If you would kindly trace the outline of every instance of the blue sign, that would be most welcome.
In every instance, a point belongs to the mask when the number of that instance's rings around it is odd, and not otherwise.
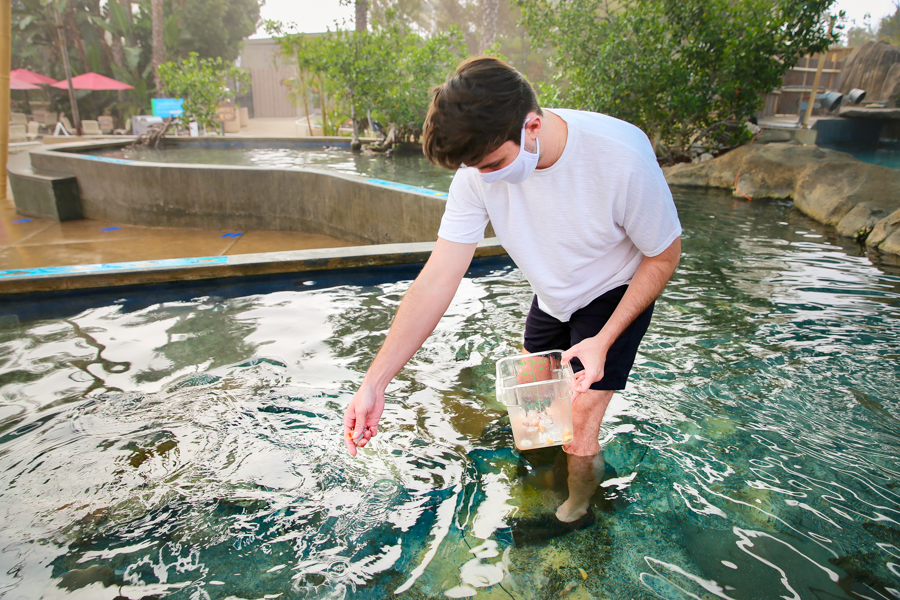
[[[183,99],[167,98],[152,98],[152,112],[153,116],[165,118],[170,117],[177,117],[183,115]]]

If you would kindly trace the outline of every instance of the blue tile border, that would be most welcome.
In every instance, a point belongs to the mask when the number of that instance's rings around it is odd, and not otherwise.
[[[405,191],[409,191],[446,199],[448,197],[448,193],[421,187],[404,184],[373,178],[368,178],[367,182],[382,186]]]
[[[188,258],[22,269],[0,271],[0,300],[25,294],[91,289],[113,288],[137,285],[262,276],[277,274],[299,273],[348,268],[371,267],[412,263],[425,263],[434,246],[434,242],[401,243],[242,254]],[[506,253],[495,238],[488,238],[479,243],[474,256],[481,258]]]
[[[208,257],[156,260],[67,266],[26,269],[17,269],[0,271],[0,279],[4,280],[54,275],[85,275],[102,274],[119,271],[139,269],[176,268],[195,266],[219,265],[228,264],[228,256]]]
[[[90,160],[94,160],[103,162],[107,162],[120,164],[131,165],[135,164],[135,161],[128,160],[102,156],[98,156],[89,154],[78,154],[79,158],[84,158]]]

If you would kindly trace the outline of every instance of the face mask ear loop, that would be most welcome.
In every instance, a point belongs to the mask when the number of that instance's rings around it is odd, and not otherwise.
[[[524,121],[522,129],[521,144],[524,151],[524,146],[526,139],[526,127],[529,121],[530,121],[534,118],[529,117]]]

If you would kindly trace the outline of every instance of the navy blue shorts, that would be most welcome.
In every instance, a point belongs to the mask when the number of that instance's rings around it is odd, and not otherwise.
[[[628,286],[624,285],[604,293],[586,306],[574,312],[567,323],[560,321],[539,309],[537,297],[534,297],[525,325],[524,346],[527,353],[542,352],[557,349],[566,350],[585,339],[595,336],[606,323],[621,300]],[[649,326],[655,302],[638,316],[613,344],[608,351],[602,380],[592,383],[591,390],[619,390],[624,389],[640,343]],[[584,369],[577,357],[572,362],[573,369],[577,372]]]

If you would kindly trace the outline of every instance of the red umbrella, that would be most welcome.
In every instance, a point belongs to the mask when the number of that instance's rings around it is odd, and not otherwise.
[[[89,72],[72,78],[72,85],[73,89],[86,90],[119,90],[134,89],[133,86],[118,81],[93,72]],[[68,83],[65,79],[51,85],[51,87],[62,89],[68,89]]]
[[[10,90],[37,90],[41,89],[38,85],[34,85],[34,84],[23,81],[14,77],[10,77]]]
[[[33,84],[42,85],[53,84],[56,80],[52,78],[36,73],[24,68],[11,70],[10,74],[11,78],[15,78],[22,82]]]

